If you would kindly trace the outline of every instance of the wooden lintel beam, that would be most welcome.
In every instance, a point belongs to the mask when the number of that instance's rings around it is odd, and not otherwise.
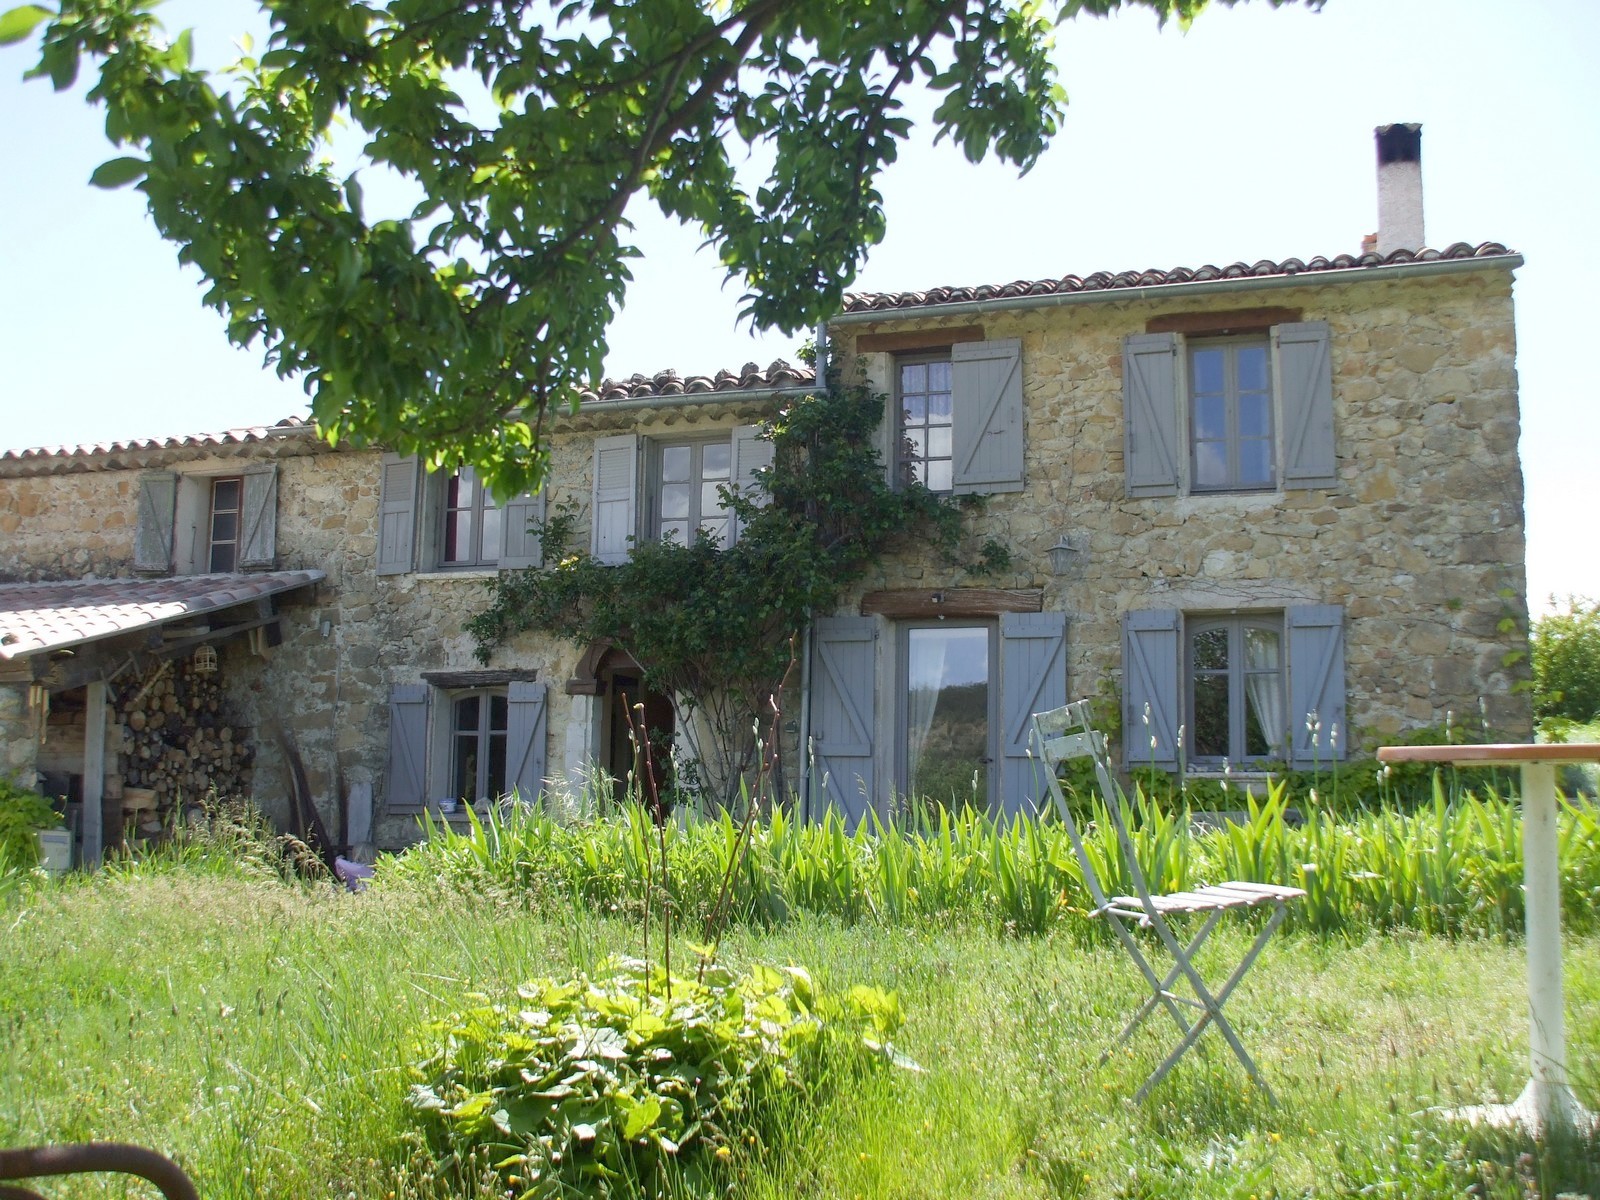
[[[1275,325],[1300,321],[1303,316],[1303,309],[1286,307],[1255,307],[1229,310],[1183,312],[1164,314],[1150,318],[1146,322],[1146,333],[1166,333],[1170,332],[1199,335],[1221,335],[1239,333],[1265,332]]]
[[[861,597],[860,609],[861,615],[881,615],[898,619],[969,618],[990,617],[1005,613],[1034,613],[1042,611],[1043,591],[1037,589],[947,588],[943,589],[898,589],[870,592]]]
[[[539,677],[536,669],[486,669],[482,670],[426,670],[421,672],[421,679],[434,686],[444,688],[468,688],[501,685],[513,682],[533,682]]]
[[[862,333],[855,339],[855,352],[863,353],[897,352],[945,348],[955,344],[983,341],[985,334],[983,326],[968,326]]]

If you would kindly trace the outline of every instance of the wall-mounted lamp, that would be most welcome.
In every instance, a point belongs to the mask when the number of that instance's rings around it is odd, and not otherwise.
[[[1079,552],[1070,543],[1069,536],[1063,533],[1056,544],[1047,550],[1052,574],[1056,576],[1064,576],[1070,574],[1074,565],[1078,560]]]
[[[191,662],[194,673],[201,676],[208,676],[215,673],[218,669],[218,658],[216,650],[208,644],[202,644],[196,648],[192,656]]]

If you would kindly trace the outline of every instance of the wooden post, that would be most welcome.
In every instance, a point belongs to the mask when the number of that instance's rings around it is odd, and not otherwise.
[[[105,763],[107,684],[101,679],[86,684],[86,702],[82,788],[82,863],[89,868],[98,866],[102,856],[104,840],[103,819],[103,798]]]

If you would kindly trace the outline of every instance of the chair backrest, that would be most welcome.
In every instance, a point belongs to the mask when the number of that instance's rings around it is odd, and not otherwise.
[[[1066,827],[1089,893],[1097,909],[1109,904],[1098,873],[1083,844],[1081,833],[1068,805],[1058,775],[1061,763],[1084,757],[1091,758],[1100,795],[1113,828],[1135,893],[1148,910],[1151,906],[1150,891],[1132,844],[1126,813],[1127,797],[1111,774],[1105,737],[1093,728],[1088,700],[1081,700],[1053,710],[1034,714],[1031,721],[1034,750],[1045,767],[1044,773],[1056,812]]]

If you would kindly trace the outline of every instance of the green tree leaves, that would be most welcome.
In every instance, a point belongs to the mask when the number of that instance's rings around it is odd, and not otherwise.
[[[37,5],[29,4],[12,9],[0,15],[0,45],[8,45],[23,41],[31,35],[38,26],[54,14],[50,10]]]
[[[91,174],[89,182],[94,186],[109,189],[115,189],[136,181],[145,177],[149,165],[146,160],[133,157],[120,157],[102,164]]]

